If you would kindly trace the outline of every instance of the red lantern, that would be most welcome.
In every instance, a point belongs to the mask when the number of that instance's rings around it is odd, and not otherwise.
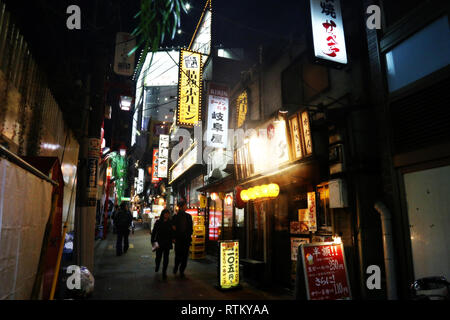
[[[242,199],[241,196],[242,187],[238,186],[235,189],[234,193],[235,193],[234,197],[235,201],[235,206],[240,209],[245,208],[246,204]]]

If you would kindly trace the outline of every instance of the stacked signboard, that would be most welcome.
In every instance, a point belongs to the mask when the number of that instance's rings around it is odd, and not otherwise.
[[[193,231],[192,240],[190,248],[190,255],[191,259],[201,259],[205,257],[205,233],[206,235],[204,220],[204,216],[193,216]]]

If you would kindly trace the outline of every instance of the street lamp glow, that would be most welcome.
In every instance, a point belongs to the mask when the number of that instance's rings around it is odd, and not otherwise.
[[[177,33],[180,34],[182,33],[182,30],[180,29],[178,29]]]
[[[191,7],[190,3],[187,3],[186,6],[185,5],[187,11],[189,11]]]

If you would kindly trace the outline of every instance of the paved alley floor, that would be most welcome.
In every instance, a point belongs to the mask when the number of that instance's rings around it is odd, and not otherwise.
[[[137,231],[129,236],[130,248],[126,254],[118,257],[115,253],[115,245],[116,235],[110,233],[106,240],[97,240],[95,251],[95,267],[94,271],[95,283],[95,289],[90,299],[97,300],[216,300],[290,300],[294,299],[287,291],[269,292],[258,290],[242,281],[242,290],[226,291],[221,291],[214,288],[217,281],[217,269],[214,257],[208,257],[203,260],[189,260],[184,279],[172,273],[174,258],[174,250],[171,249],[167,280],[162,280],[161,270],[155,274],[155,254],[151,250],[150,235],[149,230],[137,225]]]

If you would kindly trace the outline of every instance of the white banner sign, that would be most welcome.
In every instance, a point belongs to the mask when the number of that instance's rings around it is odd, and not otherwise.
[[[142,168],[138,169],[138,173],[137,188],[137,194],[141,194],[144,190],[144,169],[140,169]]]
[[[215,148],[227,148],[229,106],[228,89],[225,87],[211,84],[209,91],[208,119],[207,126],[207,146]]]
[[[161,134],[160,136],[159,145],[158,174],[158,178],[167,178],[168,173],[168,169],[169,147],[169,135],[165,135]]]
[[[315,57],[326,60],[342,64],[347,64],[347,58],[345,38],[340,0],[310,0],[312,26]]]

